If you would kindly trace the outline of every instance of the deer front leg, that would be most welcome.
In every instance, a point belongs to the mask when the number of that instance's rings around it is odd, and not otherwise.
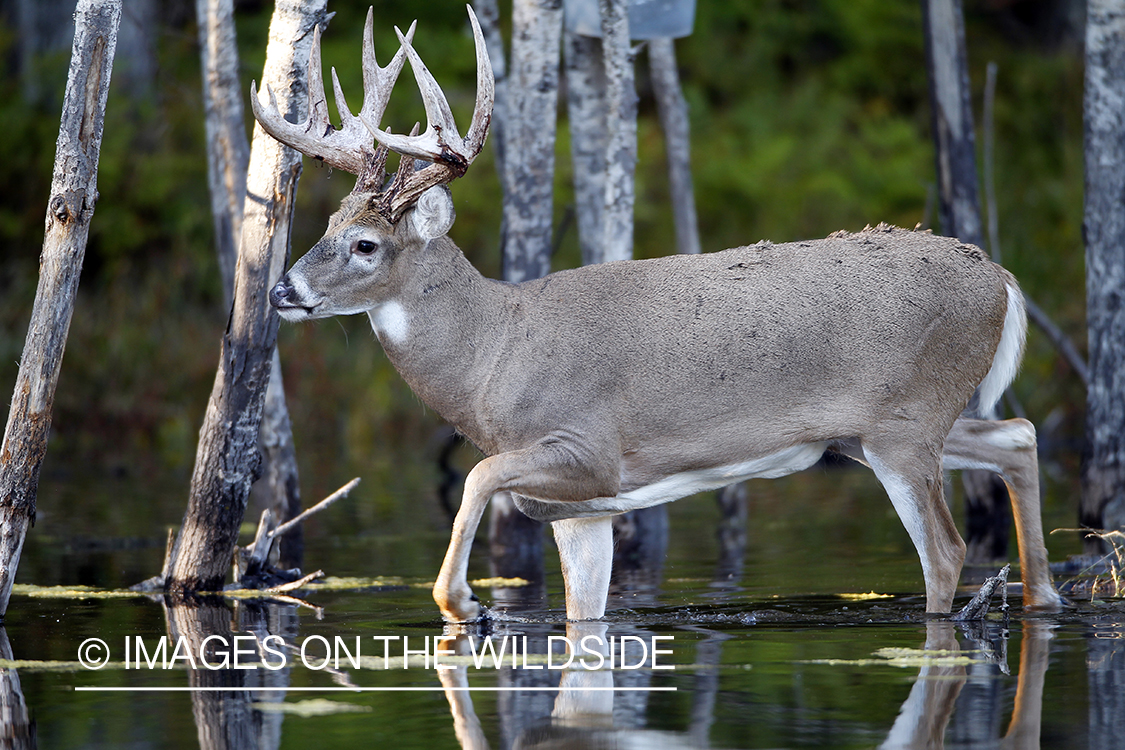
[[[433,590],[434,598],[445,619],[452,622],[474,621],[480,617],[482,608],[467,582],[468,561],[473,539],[488,501],[496,492],[507,490],[532,497],[563,501],[582,501],[602,497],[615,497],[619,487],[619,474],[614,463],[601,457],[616,454],[596,451],[587,446],[552,437],[530,448],[504,453],[484,459],[474,467],[467,477],[462,501],[454,522],[451,541]],[[562,533],[574,551],[573,555],[564,555],[564,566],[569,558],[580,566],[598,555],[586,555],[586,548],[601,549],[605,547],[604,530],[596,522],[604,521],[608,530],[608,519],[586,519],[590,524],[564,526]],[[606,568],[604,589],[600,596],[602,611],[609,583]],[[571,586],[568,579],[568,617]],[[595,577],[601,587],[601,572]],[[589,608],[583,605],[580,610],[585,613]],[[579,618],[592,616],[580,613]]]

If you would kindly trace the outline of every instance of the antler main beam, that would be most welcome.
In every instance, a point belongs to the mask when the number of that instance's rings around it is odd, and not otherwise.
[[[349,110],[334,68],[331,77],[341,123],[339,130],[329,122],[321,63],[319,26],[315,31],[309,66],[309,113],[304,123],[291,123],[280,113],[274,92],[267,86],[270,103],[268,107],[261,104],[254,83],[251,88],[251,102],[255,117],[272,137],[311,157],[358,176],[356,190],[377,190],[382,184],[387,149],[410,159],[419,159],[432,163],[419,171],[397,176],[392,188],[379,196],[380,207],[395,220],[427,189],[462,176],[483,147],[488,131],[495,97],[493,72],[478,19],[469,5],[468,10],[475,40],[477,63],[477,94],[472,120],[466,136],[460,136],[447,99],[412,45],[416,22],[404,34],[396,27],[401,47],[385,68],[376,64],[373,41],[373,11],[369,9],[364,32],[363,55],[364,103],[357,116]],[[378,130],[394,84],[408,58],[418,84],[427,116],[427,129],[421,134],[401,135]],[[374,149],[375,140],[382,146]]]
[[[330,123],[322,73],[319,26],[315,28],[308,69],[309,105],[305,122],[295,123],[286,120],[279,110],[275,94],[267,84],[269,106],[264,106],[260,101],[255,82],[251,87],[251,104],[256,119],[271,136],[306,155],[353,174],[362,175],[369,170],[375,155],[372,139],[361,119],[378,123],[382,118],[392,90],[406,60],[405,49],[400,48],[386,67],[379,67],[375,56],[373,40],[373,10],[369,9],[364,30],[362,61],[364,85],[364,101],[358,117],[352,114],[346,102],[334,67],[331,71],[334,92],[342,127],[338,129]],[[414,35],[415,23],[402,38],[408,44]]]

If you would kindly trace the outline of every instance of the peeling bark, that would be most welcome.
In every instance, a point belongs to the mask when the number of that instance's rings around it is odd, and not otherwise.
[[[75,11],[75,34],[61,120],[40,267],[40,278],[0,454],[0,619],[5,614],[28,526],[34,523],[36,498],[41,464],[46,452],[53,400],[63,357],[90,226],[98,196],[96,181],[105,110],[121,14],[120,0],[82,0]]]

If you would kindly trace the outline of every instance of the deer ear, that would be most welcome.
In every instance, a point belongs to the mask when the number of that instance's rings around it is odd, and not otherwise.
[[[446,235],[452,227],[455,217],[455,212],[450,191],[446,186],[440,185],[426,190],[419,198],[411,215],[412,226],[417,234],[424,240],[429,240]]]

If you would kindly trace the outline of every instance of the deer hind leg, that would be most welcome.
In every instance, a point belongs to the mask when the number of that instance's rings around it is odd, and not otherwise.
[[[613,556],[612,516],[593,518],[576,518],[553,521],[552,526],[560,557],[565,590],[566,611],[568,620],[587,620],[600,618],[604,615],[609,588]]]
[[[500,454],[484,459],[474,467],[467,477],[461,504],[454,521],[450,544],[433,589],[433,595],[444,618],[452,622],[467,622],[480,618],[482,608],[467,581],[468,563],[473,539],[488,501],[496,492],[507,490],[520,495],[581,503],[592,498],[616,496],[620,480],[616,465],[597,459],[601,455],[617,455],[611,452],[592,451],[587,447],[553,440],[524,449]],[[563,526],[562,536],[570,541],[563,565],[585,565],[598,556],[592,552],[605,549],[605,585],[600,604],[603,610],[608,589],[608,570],[612,557],[612,538],[607,545],[599,524]],[[581,592],[582,601],[593,600],[594,593]],[[603,521],[608,531],[609,518],[595,518],[588,521]],[[568,578],[567,587],[569,617],[571,584]],[[578,610],[584,613],[588,608],[584,603]],[[600,572],[594,580],[602,580]]]
[[[947,469],[985,469],[999,474],[1007,485],[1015,520],[1024,593],[1024,607],[1056,611],[1063,603],[1052,582],[1042,526],[1035,426],[1023,419],[993,421],[960,418],[956,421],[945,443],[943,461]]]
[[[925,583],[928,612],[950,612],[965,554],[966,547],[956,528],[943,496],[940,452],[922,443],[912,443],[907,436],[895,435],[881,440],[862,439],[864,457],[886,490],[920,557]]]

